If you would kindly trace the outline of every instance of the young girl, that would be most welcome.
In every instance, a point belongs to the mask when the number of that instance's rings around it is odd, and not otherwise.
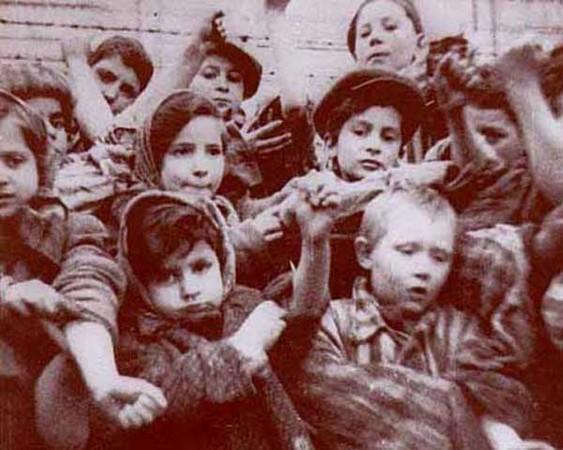
[[[63,347],[74,357],[97,404],[103,405],[124,390],[120,384],[122,379],[114,368],[112,339],[117,333],[116,324],[117,306],[125,284],[123,273],[105,251],[107,234],[102,224],[91,216],[70,213],[50,192],[48,145],[43,123],[21,100],[4,91],[0,91],[0,220],[0,241],[2,248],[0,259],[1,358],[2,388],[1,439],[6,448],[30,448],[37,439],[35,430],[33,389],[36,380],[47,362]],[[153,394],[160,395],[158,389],[142,383],[141,389],[125,403],[144,391],[149,397]]]

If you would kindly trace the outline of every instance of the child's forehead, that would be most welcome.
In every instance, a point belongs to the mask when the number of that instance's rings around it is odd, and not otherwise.
[[[0,151],[21,150],[27,150],[31,152],[22,132],[26,125],[23,120],[16,111],[12,110],[0,118]]]
[[[372,124],[393,125],[400,126],[402,119],[401,114],[395,106],[391,105],[372,104],[353,113],[348,120],[351,121],[361,121],[368,122]]]
[[[203,258],[209,259],[210,258],[217,257],[216,253],[210,244],[205,239],[201,238],[193,241],[194,242],[185,241],[175,250],[166,257],[164,261],[164,266],[173,266],[191,262],[191,261]]]
[[[408,18],[407,12],[404,6],[393,0],[375,0],[365,4],[359,13],[359,25],[367,23],[376,18],[381,18],[385,17],[394,18]]]

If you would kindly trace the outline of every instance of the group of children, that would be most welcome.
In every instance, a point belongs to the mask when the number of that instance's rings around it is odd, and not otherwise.
[[[428,43],[418,11],[410,0],[366,0],[351,19],[346,42],[357,67],[337,81],[316,105],[307,97],[292,48],[285,10],[289,1],[264,0],[280,93],[252,118],[241,105],[259,89],[263,67],[253,56],[227,40],[221,12],[205,17],[175,61],[156,71],[142,45],[133,38],[114,35],[94,48],[79,39],[61,44],[68,71],[64,75],[40,63],[0,66],[0,404],[0,443],[5,449],[170,448],[209,449],[550,449],[563,447],[562,418],[562,261],[563,121],[563,53],[559,47],[550,52],[530,43],[513,49],[484,65],[462,35]]]

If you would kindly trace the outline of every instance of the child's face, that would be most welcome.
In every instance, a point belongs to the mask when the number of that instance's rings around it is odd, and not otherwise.
[[[418,43],[418,39],[414,25],[404,9],[392,0],[378,0],[365,5],[359,15],[356,30],[355,52],[358,65],[362,68],[375,68],[396,71],[403,69],[412,63]]]
[[[166,258],[154,279],[150,281],[147,286],[153,307],[160,313],[171,318],[181,318],[200,319],[217,309],[221,305],[223,298],[223,284],[220,263],[216,253],[207,242],[200,240],[191,247],[186,245],[182,246]]]
[[[408,320],[417,319],[437,297],[447,278],[450,271],[455,239],[455,223],[451,218],[443,215],[434,217],[408,201],[399,199],[395,207],[387,218],[386,233],[372,248],[368,244],[362,252],[358,246],[358,259],[361,266],[370,272],[372,291],[386,311],[391,311],[394,316]]]
[[[218,55],[209,55],[204,61],[198,73],[190,85],[190,90],[212,101],[219,110],[223,117],[229,117],[232,111],[237,110],[243,100],[244,86],[244,81],[242,75],[231,61]]]
[[[15,113],[10,113],[0,120],[0,219],[11,217],[37,193],[39,186],[38,168],[34,154],[28,146],[20,129],[21,122]]]
[[[225,158],[223,150],[223,143],[221,137],[224,127],[223,123],[219,118],[208,116],[197,116],[187,123],[173,141],[163,159],[161,170],[161,177],[163,186],[166,190],[192,192],[208,195],[213,195],[219,187],[223,177],[225,166]]]
[[[66,154],[68,146],[68,135],[65,124],[65,118],[63,112],[61,103],[53,97],[36,97],[26,100],[26,103],[37,115],[43,119],[47,132],[50,153],[52,158],[61,158]],[[57,166],[59,165],[55,162]]]
[[[396,162],[401,146],[402,139],[401,134],[401,118],[398,112],[391,106],[373,106],[362,112],[354,115],[344,123],[340,131],[335,148],[337,162],[343,177],[351,181],[362,179],[374,171],[385,169],[391,166]]]
[[[478,149],[482,156],[487,160],[494,163],[510,166],[524,156],[524,148],[517,127],[504,110],[500,109],[482,109],[470,104],[465,106],[463,111],[466,125],[471,135],[475,138]]]
[[[123,111],[132,104],[139,94],[141,89],[140,82],[133,68],[125,65],[120,55],[113,55],[110,57],[101,59],[92,66],[98,86],[114,115],[118,114]]]

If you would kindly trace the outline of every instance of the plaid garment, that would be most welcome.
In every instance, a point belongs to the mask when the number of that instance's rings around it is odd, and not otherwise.
[[[467,234],[462,241],[454,272],[436,305],[424,315],[409,334],[398,331],[385,322],[376,300],[368,290],[366,280],[361,278],[355,281],[352,299],[334,301],[325,315],[305,369],[304,378],[295,394],[303,417],[317,428],[319,441],[326,448],[403,449],[489,448],[474,415],[488,414],[522,432],[526,431],[532,406],[528,392],[514,376],[530,364],[534,347],[533,309],[526,289],[527,269],[523,245],[516,228],[502,226]]]

